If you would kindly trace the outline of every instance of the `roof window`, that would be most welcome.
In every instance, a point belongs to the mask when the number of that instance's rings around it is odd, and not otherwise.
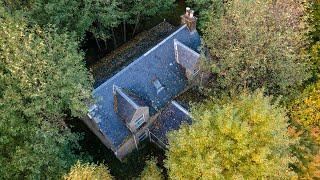
[[[157,94],[159,94],[164,88],[160,82],[159,79],[155,79],[153,82],[153,84],[155,87],[157,91]]]

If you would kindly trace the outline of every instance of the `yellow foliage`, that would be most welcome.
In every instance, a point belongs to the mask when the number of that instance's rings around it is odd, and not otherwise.
[[[295,101],[294,104],[291,109],[290,113],[292,120],[293,120],[304,127],[305,129],[309,131],[318,144],[320,144],[320,135],[319,131],[320,125],[320,81],[306,89],[302,96],[302,98]]]
[[[162,171],[157,165],[156,159],[152,158],[152,159],[146,162],[146,166],[142,173],[141,172],[140,179],[143,180],[159,180],[164,179],[162,175]]]
[[[168,168],[168,174],[171,179],[272,179],[286,179],[295,175],[289,167],[289,163],[293,162],[290,152],[289,147],[294,143],[287,133],[288,120],[284,109],[279,107],[277,103],[273,103],[272,98],[264,96],[260,90],[253,94],[244,94],[226,103],[213,100],[198,106],[193,111],[193,116],[195,120],[192,126],[184,126],[178,130],[174,131],[169,134],[169,149],[167,153],[166,167]]]
[[[71,169],[69,173],[66,175],[64,177],[65,180],[109,180],[113,179],[109,172],[108,168],[105,165],[101,164],[100,165],[85,163],[83,164],[78,161]]]

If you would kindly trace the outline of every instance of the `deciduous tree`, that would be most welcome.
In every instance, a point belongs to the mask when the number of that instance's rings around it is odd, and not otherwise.
[[[110,33],[111,29],[119,25],[120,21],[118,20],[122,17],[118,5],[119,5],[118,1],[114,0],[107,1],[103,0],[80,0],[82,1],[74,0],[67,1],[61,0],[36,0],[29,9],[30,21],[40,25],[45,26],[49,24],[55,25],[59,32],[65,32],[66,30],[70,32],[76,32],[78,38],[83,38],[86,32],[92,32],[95,37],[105,41],[111,35]]]
[[[85,163],[81,163],[78,161],[71,169],[69,173],[66,175],[64,177],[65,180],[87,180],[91,179],[94,180],[110,180],[114,178],[110,175],[110,173],[108,169],[105,165],[101,164],[100,165]]]
[[[261,1],[232,0],[225,6],[225,10],[222,15],[218,17],[211,15],[203,30],[204,34],[204,46],[208,47],[212,60],[209,62],[211,70],[217,75],[217,81],[212,83],[212,87],[220,92],[231,91],[239,92],[244,88],[248,88],[254,90],[265,86],[267,94],[286,95],[290,93],[305,80],[309,77],[308,69],[309,65],[303,49],[308,41],[305,35],[308,30],[308,27],[304,20],[305,10],[304,5],[298,1],[291,0]],[[214,9],[209,13],[214,14]]]
[[[164,179],[162,174],[162,170],[157,166],[157,160],[155,158],[151,158],[153,159],[148,160],[144,169],[140,176],[140,179],[143,180],[160,180]]]
[[[293,147],[293,151],[298,159],[299,161],[294,164],[297,173],[301,179],[305,179],[320,178],[320,164],[319,166],[320,158],[320,82],[309,86],[300,96],[291,106],[289,113],[292,122],[290,134],[294,137],[298,139],[299,143],[298,145]]]
[[[277,102],[273,103],[271,96],[266,98],[260,90],[252,94],[243,94],[229,102],[222,102],[215,100],[211,100],[194,108],[193,113],[194,123],[190,126],[185,126],[169,135],[169,149],[167,153],[166,167],[170,178],[175,179],[264,179],[286,179],[293,175],[289,165],[291,160],[289,147],[292,143],[287,131],[288,121],[285,110],[279,106]]]
[[[79,116],[83,115],[87,108],[84,102],[90,99],[91,87],[91,81],[88,73],[84,65],[82,53],[78,51],[78,44],[73,35],[64,33],[60,34],[53,28],[42,29],[38,27],[33,28],[27,25],[24,20],[17,16],[10,15],[0,4],[0,120],[0,177],[6,179],[21,179],[60,178],[65,171],[75,162],[78,156],[74,154],[73,149],[77,149],[77,143],[78,135],[72,134],[65,124],[63,120],[67,112],[74,116]]]

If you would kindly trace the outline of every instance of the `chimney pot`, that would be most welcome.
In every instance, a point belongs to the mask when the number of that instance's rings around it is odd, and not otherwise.
[[[188,7],[186,7],[186,15],[189,16],[190,14],[190,10],[192,10]]]
[[[196,27],[197,19],[194,15],[194,10],[192,10],[188,7],[186,7],[186,12],[185,14],[181,16],[181,24],[186,24],[190,32],[192,32],[196,30]]]
[[[190,13],[189,17],[192,18],[194,17],[194,10],[190,10],[192,11],[189,11]]]

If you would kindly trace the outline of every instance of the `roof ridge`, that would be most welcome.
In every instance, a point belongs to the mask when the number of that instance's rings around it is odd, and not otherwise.
[[[137,109],[139,108],[139,105],[130,98],[129,95],[127,95],[124,91],[123,93],[122,88],[116,85],[113,85],[114,88],[116,92],[117,92],[123,97],[132,105],[133,105],[134,108]]]
[[[103,83],[93,90],[93,93],[103,87],[103,85],[109,83],[107,82],[111,81],[118,76],[123,73],[132,66],[137,63],[140,62],[141,59],[146,56],[162,44],[171,38],[183,29],[187,27],[187,25],[184,25],[181,27],[173,33],[167,37],[151,49],[135,60],[131,63],[116,74],[110,78],[108,79]]]

